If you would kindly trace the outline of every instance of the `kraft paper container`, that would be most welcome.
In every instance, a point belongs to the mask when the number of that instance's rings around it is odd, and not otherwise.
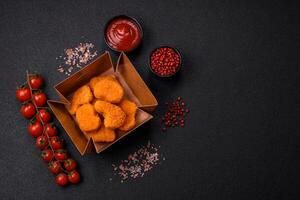
[[[83,155],[89,152],[95,151],[99,153],[130,133],[143,124],[150,120],[153,116],[148,113],[154,111],[158,104],[156,99],[135,69],[135,68],[126,55],[122,52],[118,59],[116,67],[113,66],[109,52],[105,52],[91,63],[69,77],[55,86],[54,87],[59,97],[59,100],[49,100],[48,104],[66,132],[80,153],[82,155]],[[116,140],[109,143],[95,142],[91,139],[87,139],[84,134],[79,128],[73,116],[69,114],[66,106],[70,104],[69,100],[71,95],[80,87],[85,84],[87,84],[92,77],[100,75],[107,75],[110,74],[114,74],[118,79],[125,91],[125,98],[135,102],[138,106],[138,110],[136,116],[136,126],[131,130],[127,132],[123,132],[115,129],[116,135]]]

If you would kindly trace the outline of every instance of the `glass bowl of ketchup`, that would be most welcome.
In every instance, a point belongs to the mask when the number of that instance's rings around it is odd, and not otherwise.
[[[143,36],[143,32],[141,26],[136,19],[133,18],[125,15],[119,15],[109,20],[104,29],[104,40],[107,45],[113,50],[119,52],[129,52],[137,48],[141,42]]]

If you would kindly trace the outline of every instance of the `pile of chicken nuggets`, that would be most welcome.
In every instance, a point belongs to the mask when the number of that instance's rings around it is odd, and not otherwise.
[[[74,116],[80,128],[87,138],[92,138],[94,142],[113,142],[116,138],[115,130],[128,131],[133,128],[136,124],[137,105],[133,102],[124,98],[124,90],[115,75],[108,75],[106,76],[98,76],[91,79],[88,84],[84,85],[75,91],[70,100],[71,104],[67,107],[70,114]]]

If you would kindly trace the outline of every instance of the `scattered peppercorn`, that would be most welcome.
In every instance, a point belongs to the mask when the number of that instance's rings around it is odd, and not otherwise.
[[[186,116],[188,112],[189,114],[189,110],[190,109],[186,108],[186,104],[183,99],[182,97],[177,97],[176,99],[170,102],[166,102],[165,105],[169,107],[162,118],[162,122],[163,126],[162,131],[164,131],[164,132],[170,127],[183,127],[185,126]]]
[[[151,54],[150,59],[150,66],[153,72],[159,76],[167,77],[173,75],[179,70],[180,64],[180,58],[179,53],[174,50],[173,48],[167,47],[162,47],[157,49]]]

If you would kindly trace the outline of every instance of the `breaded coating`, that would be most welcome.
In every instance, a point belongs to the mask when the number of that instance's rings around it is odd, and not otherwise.
[[[102,75],[94,77],[90,80],[89,84],[91,89],[94,90],[95,85],[101,80],[104,79],[109,79],[114,80],[116,79],[114,75],[100,76]]]
[[[94,98],[89,86],[88,85],[84,85],[75,91],[71,99],[71,103],[68,107],[68,111],[73,115],[77,112],[76,111],[80,105],[88,103]]]
[[[93,105],[89,104],[84,104],[77,109],[76,114],[76,119],[78,123],[81,130],[84,131],[91,131],[95,130],[99,128],[101,124],[101,120],[94,108]]]
[[[123,125],[125,121],[126,115],[122,110],[120,107],[105,101],[97,100],[94,105],[95,110],[99,113],[103,115],[104,119],[104,126],[107,128],[114,129],[118,128]]]
[[[107,127],[101,126],[101,128],[100,129],[95,131],[87,132],[86,136],[89,138],[91,137],[92,138],[94,142],[111,142],[115,140],[116,139],[116,135],[114,131],[114,130],[106,128]]]
[[[106,76],[101,78],[100,78],[93,88],[94,88],[93,92],[95,97],[101,100],[106,101],[112,103],[119,103],[122,99],[124,95],[124,91],[118,80],[113,76]],[[94,84],[93,82],[92,85]]]
[[[97,77],[93,77],[90,81],[89,84],[91,89],[94,90],[94,88],[96,84],[97,82],[98,84],[99,79],[100,81],[102,76],[95,76]]]
[[[135,126],[136,122],[135,115],[136,117],[137,108],[136,104],[134,102],[124,99],[119,105],[124,112],[125,112],[126,116],[126,118],[124,123],[121,127],[117,128],[122,131],[127,131],[131,129]]]

